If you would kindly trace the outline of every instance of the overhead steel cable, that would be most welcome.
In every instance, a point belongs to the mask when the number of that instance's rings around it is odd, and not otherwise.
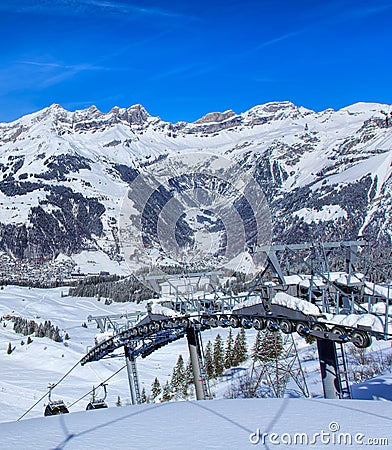
[[[87,396],[91,394],[95,389],[100,387],[102,386],[108,381],[116,375],[126,367],[126,365],[124,365],[114,373],[105,380],[100,383],[97,387],[95,387],[81,397],[77,400],[70,404],[69,407],[70,408],[83,399]]]
[[[75,365],[55,383],[49,388],[49,391],[53,390],[56,387],[76,368],[80,363],[82,359],[80,359]],[[47,392],[33,405],[22,415],[16,420],[18,421],[20,420],[25,416],[43,400],[48,394],[48,392]]]

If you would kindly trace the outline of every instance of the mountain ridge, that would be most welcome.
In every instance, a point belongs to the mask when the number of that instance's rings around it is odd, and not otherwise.
[[[171,123],[150,115],[142,105],[133,105],[128,108],[113,107],[108,113],[103,113],[94,106],[71,112],[55,104],[12,122],[0,124],[0,201],[3,212],[0,222],[0,249],[20,258],[53,257],[60,253],[73,254],[88,248],[96,248],[118,259],[121,253],[118,237],[118,221],[122,199],[136,175],[147,168],[150,172],[164,159],[186,154],[199,153],[215,155],[235,161],[247,173],[252,174],[265,193],[273,219],[273,241],[286,242],[324,239],[353,238],[360,234],[385,245],[389,245],[392,233],[391,219],[392,105],[372,103],[358,103],[340,109],[315,112],[287,101],[258,105],[240,114],[230,111],[210,113],[195,121]]]

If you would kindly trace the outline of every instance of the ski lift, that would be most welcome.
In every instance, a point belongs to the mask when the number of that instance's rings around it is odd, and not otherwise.
[[[62,400],[58,400],[60,401],[52,401],[47,404],[44,412],[44,416],[49,416],[63,414],[69,413],[69,412],[65,404]]]
[[[93,394],[93,398],[88,404],[86,408],[86,410],[92,410],[99,409],[108,408],[107,404],[106,404],[105,400],[107,396],[107,390],[106,388],[107,384],[103,384],[104,392],[104,397],[100,399],[94,399],[95,395]],[[94,393],[95,389],[93,389],[93,393]]]
[[[51,393],[54,386],[55,385],[49,384],[48,388],[49,390],[48,397],[49,401],[45,408],[44,412],[44,416],[50,416],[69,413],[68,409],[65,404],[63,400],[52,401],[51,398]]]

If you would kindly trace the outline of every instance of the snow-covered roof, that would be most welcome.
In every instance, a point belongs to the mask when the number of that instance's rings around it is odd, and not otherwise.
[[[273,305],[274,304],[287,307],[291,309],[303,312],[304,314],[319,315],[320,311],[317,306],[309,302],[290,295],[283,292],[278,292],[271,301]],[[237,310],[247,307],[253,306],[258,304],[262,304],[262,299],[258,296],[253,296],[234,307],[232,311]]]
[[[370,295],[376,295],[391,299],[392,297],[392,285],[390,286],[385,286],[378,284],[372,283],[374,282],[365,281],[365,291],[364,289],[365,294]]]
[[[290,295],[286,293],[282,292],[277,292],[272,301],[272,303],[278,305],[287,307],[291,309],[303,312],[305,314],[316,315],[320,315],[320,311],[317,306],[309,302]]]
[[[114,336],[114,332],[112,331],[109,331],[105,332],[99,333],[95,335],[95,343],[98,344],[99,344],[109,339]]]
[[[253,306],[258,304],[262,304],[262,300],[259,296],[253,295],[255,296],[251,296],[246,300],[234,306],[232,310],[234,311],[239,310],[245,307],[248,307]]]
[[[172,309],[161,305],[159,301],[153,301],[151,305],[151,310],[152,314],[157,314],[169,317],[174,317],[178,315],[178,313]]]
[[[314,275],[313,277],[309,274],[298,274],[285,276],[284,279],[286,285],[299,285],[305,287],[309,287],[311,283],[315,286],[325,286],[327,283],[326,278],[331,282],[337,282],[343,285],[361,284],[364,277],[364,274],[357,272],[358,273],[349,274],[345,272],[330,272],[328,273],[324,273],[324,278],[318,275]]]
[[[351,286],[355,285],[359,285],[363,283],[363,280],[365,275],[361,273],[357,272],[355,273],[349,274],[345,273],[336,279],[336,282],[342,285]]]
[[[338,325],[343,325],[356,328],[358,324],[359,325],[371,327],[372,331],[383,332],[384,330],[384,322],[381,317],[370,314],[360,314],[362,315],[354,314],[349,314],[347,315],[327,315],[326,321],[329,322],[335,323]]]
[[[173,317],[178,316],[178,313],[172,309],[164,306],[159,302],[163,300],[161,298],[160,300],[151,302],[150,307],[151,305],[151,314],[156,315],[161,315],[167,317]],[[135,326],[144,322],[148,315],[147,313],[140,317],[140,318],[135,324]]]

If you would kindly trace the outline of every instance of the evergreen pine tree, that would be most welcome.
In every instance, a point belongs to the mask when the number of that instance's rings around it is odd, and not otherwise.
[[[175,394],[182,394],[186,388],[186,377],[184,361],[182,355],[180,354],[177,361],[176,365],[173,370],[171,381],[171,386]]]
[[[152,400],[155,401],[160,394],[161,394],[162,390],[160,383],[157,377],[156,377],[152,385],[151,390],[152,396]]]
[[[162,402],[166,402],[171,400],[172,396],[172,391],[171,386],[167,380],[163,388],[162,397]]]
[[[61,339],[58,327],[57,327],[52,331],[52,334],[51,338],[56,342],[61,342]]]
[[[239,351],[239,333],[237,333],[237,334],[234,341],[233,350],[233,357],[232,359],[233,367],[235,367],[239,365],[239,358],[240,360]]]
[[[240,333],[240,353],[241,357],[240,362],[243,362],[247,360],[248,356],[248,351],[247,346],[245,329],[241,329]]]
[[[257,334],[254,346],[252,350],[252,357],[255,361],[268,362],[278,359],[281,354],[283,350],[283,341],[282,336],[280,332],[272,332],[268,330],[263,331],[259,331]]]
[[[211,341],[208,341],[204,354],[205,364],[207,374],[209,379],[211,379],[214,377],[215,371],[213,357],[213,352],[212,345]]]
[[[233,366],[237,366],[241,363],[247,360],[247,348],[245,330],[241,329],[239,333],[237,334],[234,342],[233,353]]]
[[[146,392],[144,386],[141,393],[141,403],[147,403],[147,397]]]
[[[45,336],[44,332],[44,328],[42,324],[43,323],[39,324],[36,331],[35,332],[36,337],[43,337]]]
[[[29,335],[34,333],[36,324],[35,323],[34,321],[30,321],[29,324],[28,329],[28,333],[26,334],[30,334]]]
[[[46,320],[45,321],[43,327],[43,333],[42,337],[51,337],[51,322]]]
[[[305,342],[310,345],[314,344],[317,340],[317,338],[316,337],[309,334],[305,336]]]
[[[222,375],[224,368],[224,354],[223,341],[220,335],[221,334],[218,334],[215,339],[214,343],[213,362],[214,360],[215,376],[217,377]]]
[[[282,354],[284,349],[282,333],[279,331],[277,332],[273,332],[272,340],[273,342],[273,357],[274,359],[278,359],[280,358]]]
[[[225,358],[224,367],[228,369],[228,368],[232,367],[233,363],[233,340],[232,331],[230,327],[229,333],[227,337],[226,343],[225,354]]]

